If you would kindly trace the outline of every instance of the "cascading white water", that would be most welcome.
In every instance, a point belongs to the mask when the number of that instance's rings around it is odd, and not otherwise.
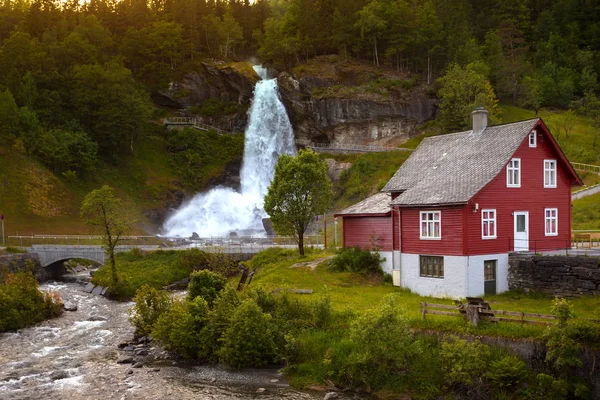
[[[165,223],[163,229],[166,236],[189,236],[194,232],[203,237],[227,235],[231,232],[239,232],[253,230],[262,230],[262,218],[266,216],[263,208],[264,202],[263,198],[273,177],[275,165],[279,156],[283,154],[295,154],[295,149],[293,131],[285,109],[279,98],[276,79],[268,79],[266,69],[260,66],[254,66],[254,70],[263,79],[256,84],[245,135],[245,143],[243,163],[240,176],[241,180],[241,191],[237,192],[229,188],[219,187],[197,195],[188,203],[174,213]]]

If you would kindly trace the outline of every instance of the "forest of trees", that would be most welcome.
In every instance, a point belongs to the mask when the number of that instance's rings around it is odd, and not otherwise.
[[[3,0],[0,9],[0,143],[34,155],[56,172],[80,175],[91,169],[98,158],[115,163],[134,150],[137,139],[149,132],[155,111],[149,95],[204,59],[243,60],[256,55],[263,62],[283,71],[316,56],[337,53],[340,57],[360,59],[415,76],[438,89],[442,105],[463,98],[495,108],[498,100],[536,110],[542,107],[570,108],[599,122],[600,104],[597,98],[600,36],[600,5],[596,1],[576,0],[254,0],[77,0]],[[457,109],[450,107],[439,116],[443,130],[461,128],[466,122],[456,117]],[[457,81],[476,85],[455,85]]]

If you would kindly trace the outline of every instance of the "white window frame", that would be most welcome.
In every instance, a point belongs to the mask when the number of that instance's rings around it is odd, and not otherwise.
[[[522,166],[520,158],[512,158],[507,165],[506,173],[507,179],[507,187],[521,187],[521,168]],[[518,183],[511,182],[511,177],[514,171],[518,172],[517,173],[517,177]],[[515,168],[515,162],[517,165]]]
[[[558,208],[544,208],[544,230],[545,236],[558,236]],[[549,232],[549,227],[551,228],[552,219],[554,221],[554,225],[555,229],[554,232]],[[554,216],[552,216],[552,212],[554,212]]]
[[[537,136],[536,138],[537,133],[536,130],[534,130],[530,132],[528,139],[529,146],[530,148],[534,148],[537,147]]]
[[[437,210],[433,211],[420,211],[420,220],[419,227],[420,239],[425,240],[441,240],[441,210]],[[423,223],[426,223],[426,236],[423,235]],[[435,226],[436,222],[438,225],[438,236],[435,236]],[[432,219],[429,219],[429,215],[431,215]],[[435,218],[437,214],[437,221]]]
[[[554,159],[544,159],[544,188],[557,188],[557,161]],[[554,179],[549,179],[549,183],[546,179],[547,173],[549,177]]]
[[[496,209],[482,209],[481,213],[482,227],[482,239],[486,240],[489,239],[497,239],[497,214]],[[490,228],[490,223],[493,223],[493,232],[490,231],[489,226]],[[485,227],[487,225],[488,229],[487,236],[485,233]],[[492,211],[493,215],[493,218],[490,218],[489,215]],[[485,213],[489,216],[486,218],[484,217]]]

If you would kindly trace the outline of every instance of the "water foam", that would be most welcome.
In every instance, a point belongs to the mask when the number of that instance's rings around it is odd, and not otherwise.
[[[194,231],[202,237],[224,236],[232,232],[243,233],[247,231],[263,231],[262,218],[266,217],[263,200],[274,173],[274,168],[279,156],[283,154],[295,154],[295,148],[293,132],[286,110],[279,98],[276,79],[268,79],[267,70],[258,65],[253,67],[262,80],[256,84],[245,135],[244,159],[240,175],[241,187],[240,192],[224,187],[217,187],[205,193],[198,194],[188,203],[175,212],[165,223],[163,228],[165,236],[190,236]]]

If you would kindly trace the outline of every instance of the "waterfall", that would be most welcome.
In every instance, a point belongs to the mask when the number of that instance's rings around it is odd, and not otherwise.
[[[283,154],[295,154],[295,148],[293,131],[285,109],[279,98],[276,79],[268,79],[267,70],[260,66],[252,67],[262,79],[256,84],[245,135],[243,163],[240,175],[241,185],[240,193],[225,187],[217,187],[205,193],[198,194],[188,203],[183,206],[167,219],[163,227],[164,235],[186,237],[197,231],[200,237],[223,236],[235,231],[236,233],[263,232],[262,220],[266,215],[264,208],[264,196],[273,177],[275,165],[279,156]]]

